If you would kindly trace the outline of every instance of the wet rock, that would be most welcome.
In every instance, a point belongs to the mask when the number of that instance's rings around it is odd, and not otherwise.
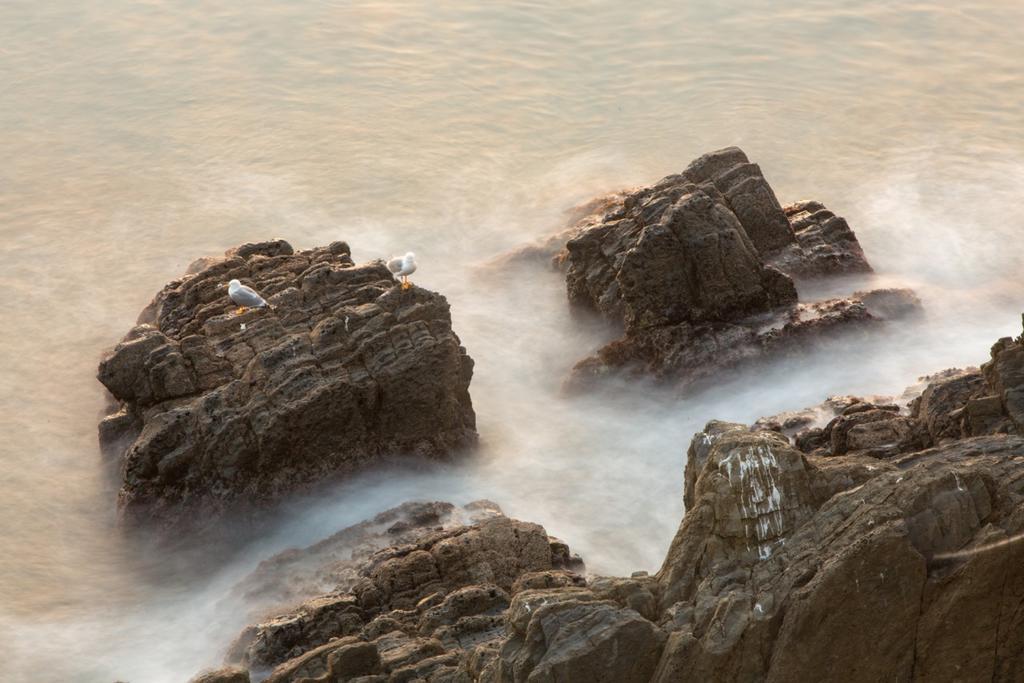
[[[798,304],[794,278],[815,278],[871,271],[859,244],[846,222],[816,202],[805,201],[783,208],[759,168],[739,148],[731,147],[704,154],[682,171],[649,187],[603,196],[571,215],[571,225],[551,239],[498,259],[505,264],[543,256],[565,270],[568,299],[576,310],[594,311],[623,335],[576,364],[565,386],[570,390],[588,390],[612,374],[635,373],[690,388],[736,366],[777,353],[800,353],[826,335],[871,327],[880,321],[900,319],[921,312],[921,301],[908,289],[888,289],[860,292],[844,298]],[[565,248],[552,257],[558,243]]]
[[[347,571],[336,592],[310,600],[284,614],[247,628],[232,647],[227,659],[260,670],[292,660],[337,638],[357,635],[389,647],[414,647],[404,641],[395,645],[397,635],[440,643],[442,648],[423,657],[446,653],[448,648],[466,648],[501,636],[504,612],[514,583],[525,575],[564,571],[564,557],[552,549],[557,547],[540,526],[492,515],[475,524],[437,531],[423,528],[404,543],[382,549],[352,563],[357,578],[351,580]],[[407,666],[412,661],[381,651],[382,665],[387,672]]]
[[[352,637],[337,639],[294,658],[274,669],[266,679],[266,683],[330,683],[341,680],[351,680],[356,677],[375,674],[383,670],[377,647],[371,644]]]
[[[623,330],[623,336],[574,366],[568,388],[581,390],[609,375],[630,371],[689,387],[738,365],[779,353],[801,353],[827,335],[874,326],[881,321],[901,318],[919,312],[922,304],[910,290],[889,289],[855,293],[851,297],[799,304],[792,277],[833,275],[871,270],[846,222],[812,201],[793,206],[787,216],[758,168],[737,148],[727,148],[701,157],[680,174],[668,177],[651,187],[632,192],[576,228],[562,256],[569,300],[575,307],[593,310]]]
[[[250,683],[249,671],[236,667],[226,667],[218,669],[204,672],[191,679],[189,683]]]
[[[1017,431],[1006,397],[1016,386],[1015,340],[1000,340],[980,373],[947,372],[928,379],[911,412],[905,406],[913,391],[898,398],[838,396],[826,400],[817,419],[833,416],[816,437],[823,445],[805,454],[777,429],[713,421],[691,441],[685,479],[686,512],[658,573],[583,579],[557,563],[574,556],[531,525],[494,518],[468,528],[444,531],[375,553],[361,568],[361,579],[342,603],[358,604],[368,622],[359,635],[329,641],[279,664],[271,681],[332,680],[331,652],[360,643],[373,647],[379,668],[365,680],[505,683],[535,681],[826,681],[841,672],[844,681],[1018,680],[1024,660],[1024,436]],[[999,414],[1004,433],[968,436],[970,405],[982,416]],[[903,426],[922,439],[932,429],[945,436],[932,448],[908,438],[889,448]],[[947,406],[961,405],[960,433],[948,429]],[[538,563],[513,558],[546,558]]]
[[[965,370],[951,369],[923,379],[927,384],[920,397],[911,404],[912,415],[920,421],[927,443],[936,444],[966,436],[1013,432],[1020,433],[1024,427],[1024,406],[1021,401],[1024,396],[1024,335],[1015,339],[1007,337],[999,340],[991,347],[990,360],[977,369],[971,367]]]
[[[997,396],[1002,404],[1004,414],[1008,417],[1014,429],[1018,431],[1024,430],[1024,335],[1015,339],[1005,338],[998,341],[991,349],[991,359],[980,368],[985,376],[989,395]]]
[[[896,406],[881,406],[863,403],[857,405],[855,411],[848,410],[830,422],[825,429],[825,435],[829,440],[829,452],[833,455],[840,455],[853,451],[868,451],[877,456],[892,455],[908,449],[913,446],[916,424],[912,418],[899,415]]]
[[[984,384],[984,378],[979,370],[972,368],[939,378],[927,385],[920,398],[915,401],[912,408],[912,415],[922,422],[928,436],[929,443],[939,443],[947,439],[957,439],[965,434],[962,422],[964,409],[969,399],[978,393]]]
[[[830,396],[820,404],[803,409],[787,411],[756,420],[751,428],[757,430],[768,430],[777,431],[791,438],[801,451],[808,452],[821,445],[820,437],[825,434],[825,428],[835,417],[875,408],[884,408],[898,413],[899,409],[894,398],[885,396],[844,396]],[[801,446],[800,441],[815,440],[814,447],[805,448]]]
[[[538,681],[588,681],[612,683],[638,683],[650,680],[665,639],[665,632],[633,610],[583,595],[560,592],[545,596],[527,590],[515,598],[525,607],[512,606],[510,624],[514,630],[512,636],[502,645],[496,674],[492,680],[513,682]]]
[[[240,246],[218,260],[206,260],[193,272],[166,286],[140,316],[139,323],[100,364],[98,377],[119,403],[117,421],[106,420],[100,434],[107,443],[133,425],[140,430],[124,452],[119,506],[127,522],[147,522],[178,531],[205,524],[228,511],[259,511],[288,493],[343,476],[386,456],[411,454],[439,458],[475,441],[475,420],[468,391],[473,365],[452,329],[448,304],[441,295],[418,288],[403,292],[381,262],[355,266],[344,242],[297,253],[281,240]],[[233,277],[257,288],[273,306],[235,315],[224,284]]]
[[[781,249],[769,257],[770,261],[782,271],[795,277],[808,278],[850,273],[870,272],[871,268],[866,259],[853,231],[842,217],[837,216],[817,201],[802,201],[786,206],[783,211],[795,236],[795,243],[781,245]]]
[[[683,322],[719,321],[768,310],[796,300],[796,292],[790,280],[777,271],[766,267],[737,217],[717,200],[689,181],[670,179],[653,189],[652,197],[635,197],[625,204],[634,208],[626,217],[592,227],[567,243],[568,258],[567,281],[570,302],[594,308],[609,317],[621,319],[627,330]]]
[[[764,457],[748,445],[753,437],[779,454],[784,446],[777,432],[746,433],[737,429],[720,436],[697,481],[696,504],[687,513],[659,576],[664,617],[671,631],[654,680],[815,680],[841,669],[848,680],[929,680],[953,662],[956,652],[1004,653],[985,662],[978,679],[1013,680],[1008,675],[1020,654],[1003,639],[1018,643],[1023,636],[1002,631],[1013,619],[1006,610],[1024,595],[1024,571],[1019,570],[1020,553],[975,552],[973,548],[991,548],[990,539],[1010,537],[1024,527],[1024,440],[1018,437],[988,437],[952,442],[940,449],[900,455],[888,464],[865,465],[860,456],[804,457],[803,474],[790,489],[778,488],[781,508],[790,495],[798,498],[787,529],[777,536],[771,555],[752,555],[722,523],[722,511],[740,509],[750,499],[765,499],[765,481],[779,482],[778,470],[761,470]],[[719,486],[721,457],[738,457],[750,473],[747,485],[739,490]],[[986,565],[986,581],[1006,576],[1013,587],[979,604],[981,588],[968,565]],[[970,605],[978,631],[945,628],[949,604]],[[935,663],[922,669],[921,653],[932,653]],[[953,631],[974,645],[953,645]],[[746,533],[752,543],[760,540],[752,529]]]
[[[912,290],[904,288],[886,288],[874,290],[856,292],[851,296],[861,301],[872,315],[885,319],[897,319],[909,317],[919,314],[924,310],[921,300]]]
[[[316,598],[300,605],[294,612],[270,620],[248,629],[242,634],[232,649],[231,659],[240,660],[243,664],[262,666],[275,664],[300,656],[311,648],[328,642],[335,638],[359,634],[368,618],[365,611],[359,607],[356,599],[350,595],[331,595]]]
[[[795,242],[794,229],[758,166],[752,163],[738,147],[730,147],[706,154],[693,161],[681,175],[699,185],[710,183],[717,190],[728,207],[741,223],[744,230],[761,254],[767,254],[791,245]]]
[[[605,378],[622,373],[640,375],[671,383],[684,390],[698,388],[730,371],[753,363],[786,356],[798,357],[829,339],[869,332],[885,321],[869,312],[859,299],[831,299],[810,304],[799,304],[735,322],[683,323],[644,328],[608,344],[574,366],[566,384],[568,391],[581,391],[592,388]]]
[[[350,590],[360,578],[359,570],[374,553],[387,547],[413,544],[438,531],[460,527],[501,515],[500,508],[488,501],[476,501],[460,508],[445,502],[409,502],[383,512],[371,519],[344,529],[309,547],[288,549],[264,561],[234,588],[233,593],[252,607],[254,619],[270,610],[282,611],[302,602],[333,592]]]

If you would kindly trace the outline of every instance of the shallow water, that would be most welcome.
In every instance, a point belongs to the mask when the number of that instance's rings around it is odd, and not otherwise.
[[[319,538],[407,498],[495,499],[511,514],[545,524],[603,573],[657,568],[681,515],[682,471],[688,437],[710,417],[742,420],[819,401],[829,393],[898,392],[922,373],[984,360],[989,343],[1020,328],[1024,177],[1024,83],[1020,75],[1024,7],[1017,3],[815,2],[650,3],[642,10],[619,3],[511,3],[483,9],[467,2],[103,2],[9,0],[0,6],[0,293],[0,637],[7,643],[0,678],[13,681],[180,681],[212,663],[240,626],[215,607],[230,585],[270,551]],[[478,365],[472,388],[483,445],[475,459],[452,466],[371,472],[319,499],[298,502],[282,512],[281,529],[202,577],[176,570],[175,559],[126,542],[114,529],[114,495],[96,445],[95,424],[107,400],[93,376],[100,353],[122,335],[158,288],[198,256],[273,235],[306,247],[346,238],[359,261],[414,249],[422,262],[415,281],[450,297],[456,328]],[[474,265],[507,247],[554,230],[564,209],[601,191],[653,181],[707,150],[738,143],[761,165],[782,201],[817,198],[850,220],[882,282],[914,285],[926,302],[928,318],[882,336],[748,375],[682,402],[642,386],[623,387],[617,398],[562,399],[557,391],[563,370],[598,342],[602,333],[569,318],[561,281],[551,273],[481,274]]]

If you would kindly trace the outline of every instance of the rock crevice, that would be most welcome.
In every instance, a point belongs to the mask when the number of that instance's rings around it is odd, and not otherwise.
[[[223,259],[201,259],[184,277],[167,285],[143,312],[136,327],[100,362],[98,377],[119,405],[100,425],[101,441],[122,458],[123,481],[118,503],[127,520],[181,530],[231,511],[255,511],[291,492],[350,473],[381,457],[412,454],[441,458],[475,442],[475,418],[469,393],[473,364],[452,328],[448,304],[443,296],[418,288],[402,292],[381,261],[356,266],[345,243],[299,252],[282,240],[245,245],[228,251]],[[273,309],[252,309],[236,316],[224,284],[234,277],[264,294]]]

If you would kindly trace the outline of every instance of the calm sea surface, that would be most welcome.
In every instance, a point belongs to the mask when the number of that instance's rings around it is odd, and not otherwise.
[[[0,632],[4,645],[2,681],[181,681],[218,658],[242,624],[225,594],[261,557],[290,545],[308,543],[407,498],[494,499],[513,515],[543,523],[584,555],[594,572],[656,570],[681,514],[682,470],[689,436],[709,418],[743,419],[816,402],[831,393],[898,391],[924,372],[982,361],[996,337],[1018,332],[1024,301],[1024,124],[1024,5],[1017,2],[752,2],[550,3],[231,1],[94,2],[5,0],[0,6]],[[473,461],[443,468],[369,473],[324,498],[298,502],[281,512],[281,527],[221,567],[199,572],[120,537],[115,528],[115,486],[106,476],[94,430],[107,401],[94,376],[100,354],[123,335],[152,295],[197,256],[219,253],[240,242],[278,236],[302,248],[345,238],[361,261],[414,249],[422,262],[415,281],[450,297],[456,328],[478,365],[472,388],[483,444]],[[602,339],[569,318],[559,277],[545,273],[487,273],[476,266],[497,252],[556,229],[563,209],[602,191],[657,180],[705,151],[737,143],[761,166],[783,202],[815,197],[850,220],[878,272],[873,283],[915,286],[929,307],[927,319],[860,345],[827,349],[797,365],[778,366],[682,402],[641,388],[623,387],[620,400],[560,398],[561,373]]]

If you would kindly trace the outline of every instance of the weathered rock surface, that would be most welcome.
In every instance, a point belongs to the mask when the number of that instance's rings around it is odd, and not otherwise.
[[[326,594],[349,591],[360,580],[360,570],[374,553],[389,547],[413,544],[431,534],[469,525],[502,515],[500,508],[492,502],[481,500],[460,507],[444,502],[408,502],[383,512],[371,519],[346,528],[307,548],[286,550],[260,563],[255,570],[235,587],[234,594],[252,607],[252,618],[260,618],[272,612],[280,612],[300,603]]]
[[[315,565],[319,576],[338,579],[334,592],[307,600],[291,610],[246,629],[231,648],[228,659],[261,672],[276,666],[270,680],[291,681],[301,677],[336,676],[341,667],[364,675],[387,674],[391,680],[413,680],[435,670],[451,673],[463,662],[465,652],[504,635],[504,616],[513,594],[539,586],[555,588],[583,584],[582,565],[564,543],[548,536],[540,526],[511,520],[489,505],[472,504],[462,511],[477,523],[440,528],[433,521],[449,523],[458,518],[452,505],[438,503],[410,504],[385,513],[374,521],[378,527],[401,515],[424,523],[399,522],[394,545],[368,552],[366,538],[372,546],[376,540],[362,525],[348,529],[317,546],[279,556],[263,566],[243,584],[246,595],[275,584],[298,569],[301,584]],[[338,559],[340,548],[349,547],[350,559]]]
[[[348,593],[328,595],[281,618],[321,629],[275,632],[275,622],[255,629],[280,645],[272,659],[285,658],[270,675],[274,683],[335,680],[521,683],[572,681],[626,682],[843,680],[848,681],[1018,681],[1024,668],[1024,443],[1016,394],[1024,384],[1024,337],[998,341],[981,370],[942,372],[898,399],[834,397],[811,414],[818,444],[805,453],[786,433],[805,425],[799,414],[765,420],[757,426],[712,421],[691,442],[683,486],[687,511],[658,574],[583,579],[555,561],[570,556],[564,544],[548,538],[540,527],[496,516],[475,525],[426,534],[414,542],[378,551],[361,564],[360,578]],[[297,643],[281,638],[284,632],[304,634]],[[983,419],[972,422],[971,405]]]
[[[192,679],[189,683],[250,683],[249,671],[239,667],[225,667],[219,669],[207,671],[201,673]]]
[[[100,425],[101,440],[112,448],[125,444],[119,505],[128,521],[151,521],[180,530],[234,509],[258,509],[297,489],[347,474],[383,456],[413,454],[442,457],[475,440],[475,418],[468,390],[473,364],[452,328],[448,304],[441,295],[418,288],[403,292],[381,261],[355,266],[345,243],[299,252],[281,240],[240,246],[221,258],[198,261],[187,275],[167,285],[141,315],[138,324],[100,364],[98,377],[119,403],[119,409]],[[258,289],[274,307],[234,315],[224,284],[234,277]]]
[[[674,625],[654,680],[814,680],[841,670],[845,680],[1013,680],[1024,656],[1024,633],[1019,632],[1019,611],[1024,602],[1024,544],[999,543],[1020,534],[1024,525],[1024,440],[1016,436],[976,437],[882,461],[856,456],[829,457],[802,456],[770,432],[727,431],[715,442],[696,482],[694,506],[689,509],[660,574],[661,606]],[[972,624],[950,629],[947,622],[954,604]],[[737,474],[746,481],[733,488]],[[979,592],[995,586],[986,599]]]
[[[630,371],[688,385],[745,362],[797,349],[827,334],[911,315],[920,309],[920,301],[909,290],[860,291],[846,298],[799,304],[794,279],[867,272],[871,270],[848,223],[816,202],[801,202],[783,209],[758,167],[736,147],[705,154],[679,174],[667,177],[651,187],[605,197],[593,204],[596,210],[553,239],[520,253],[549,253],[553,242],[564,240],[565,248],[554,260],[565,270],[569,302],[577,307],[595,311],[624,332],[623,336],[574,367],[569,387],[580,387],[609,374]]]
[[[670,632],[652,680],[774,681],[821,680],[839,673],[850,681],[1016,681],[1024,661],[1024,567],[1024,439],[1012,418],[1013,392],[1024,379],[1018,371],[1023,338],[998,341],[982,370],[940,372],[908,406],[884,400],[835,399],[829,403],[834,415],[819,432],[819,445],[802,455],[781,432],[713,421],[692,441],[686,474],[686,515],[657,578],[661,626]],[[972,424],[967,406],[975,406],[984,419]]]
[[[885,311],[898,311],[901,318],[908,311],[920,311],[919,302],[910,290],[899,290],[904,305],[872,311],[859,296],[821,301],[808,304],[798,303],[732,321],[682,322],[626,330],[625,337],[608,344],[575,365],[567,382],[568,389],[583,389],[610,375],[626,372],[673,383],[684,389],[697,386],[743,365],[772,358],[803,353],[824,340],[859,333],[866,333],[888,320]]]
[[[777,251],[769,253],[768,258],[773,265],[794,277],[817,277],[846,273],[867,272],[871,269],[855,236],[845,219],[834,214],[817,201],[801,201],[784,207],[783,211],[792,229],[795,240],[782,244]]]

